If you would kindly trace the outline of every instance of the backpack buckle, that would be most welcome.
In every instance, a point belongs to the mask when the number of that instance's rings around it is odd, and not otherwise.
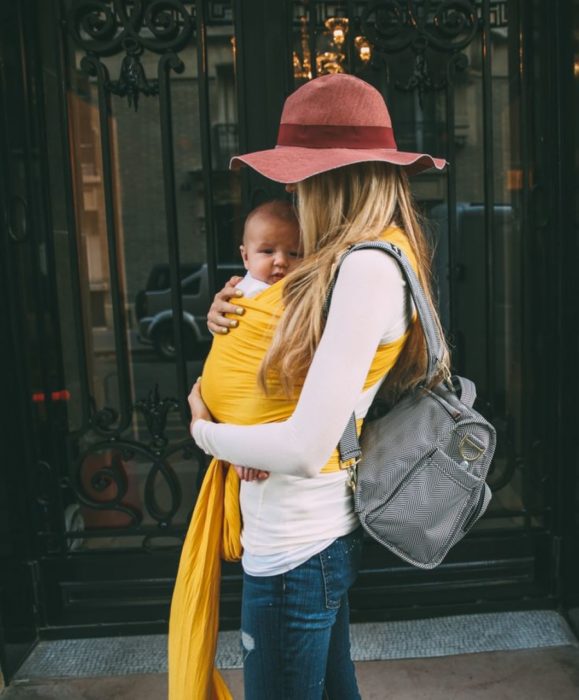
[[[361,456],[354,457],[344,460],[340,459],[339,464],[340,470],[348,469],[346,470],[354,469],[358,464],[361,460]]]
[[[461,439],[458,447],[461,457],[468,462],[474,462],[480,458],[485,452],[487,448],[483,445],[477,444],[469,434],[465,434]]]
[[[355,464],[347,469],[348,475],[347,483],[353,494],[356,490],[357,482],[357,470]],[[360,460],[359,458],[356,462],[356,465]]]

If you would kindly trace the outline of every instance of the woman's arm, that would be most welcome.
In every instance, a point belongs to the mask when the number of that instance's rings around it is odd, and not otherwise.
[[[327,462],[337,444],[361,394],[367,374],[381,339],[389,329],[398,327],[405,312],[405,289],[397,263],[380,250],[362,250],[350,255],[343,263],[334,291],[325,329],[309,370],[296,408],[291,418],[283,422],[249,426],[237,426],[230,424],[217,424],[204,420],[194,421],[193,436],[200,447],[209,454],[232,463],[269,471],[305,477],[314,477]]]

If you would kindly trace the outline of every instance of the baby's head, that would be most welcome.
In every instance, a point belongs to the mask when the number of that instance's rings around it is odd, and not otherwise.
[[[244,228],[243,243],[240,247],[244,265],[255,279],[272,284],[283,278],[297,266],[301,259],[301,252],[299,226],[293,207],[289,203],[282,200],[275,200],[263,204],[255,208],[247,217]]]

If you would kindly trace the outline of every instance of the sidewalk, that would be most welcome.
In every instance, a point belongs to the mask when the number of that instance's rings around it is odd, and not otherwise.
[[[575,645],[540,649],[478,653],[434,658],[362,662],[356,664],[361,693],[363,700],[575,700],[579,697],[579,650]],[[0,696],[4,700],[166,700],[166,674],[142,674],[138,675],[78,679],[17,681]],[[242,675],[241,670],[226,670],[223,674],[236,700],[243,700]]]
[[[555,610],[531,610],[369,623],[355,623],[350,626],[351,652],[356,664],[361,695],[366,700],[579,700],[579,642],[565,619]],[[145,635],[40,641],[18,671],[10,687],[1,694],[0,700],[167,700],[167,635]],[[239,631],[220,631],[215,660],[236,700],[243,700],[242,658]]]

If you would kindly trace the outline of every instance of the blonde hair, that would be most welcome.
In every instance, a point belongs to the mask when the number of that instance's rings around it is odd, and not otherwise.
[[[297,185],[298,213],[301,228],[304,262],[286,278],[283,298],[285,310],[275,331],[271,345],[260,367],[258,378],[260,387],[267,392],[269,382],[275,376],[288,396],[305,377],[323,331],[323,305],[335,264],[343,252],[352,244],[378,239],[389,226],[397,226],[405,233],[416,258],[419,279],[423,286],[442,338],[444,337],[438,316],[435,312],[431,288],[431,253],[412,199],[406,173],[399,167],[381,162],[367,162],[344,167],[311,177]],[[390,371],[381,391],[392,400],[425,380],[427,367],[426,345],[420,323],[413,323],[406,343],[395,365]],[[450,376],[448,349],[445,344],[437,380]]]

